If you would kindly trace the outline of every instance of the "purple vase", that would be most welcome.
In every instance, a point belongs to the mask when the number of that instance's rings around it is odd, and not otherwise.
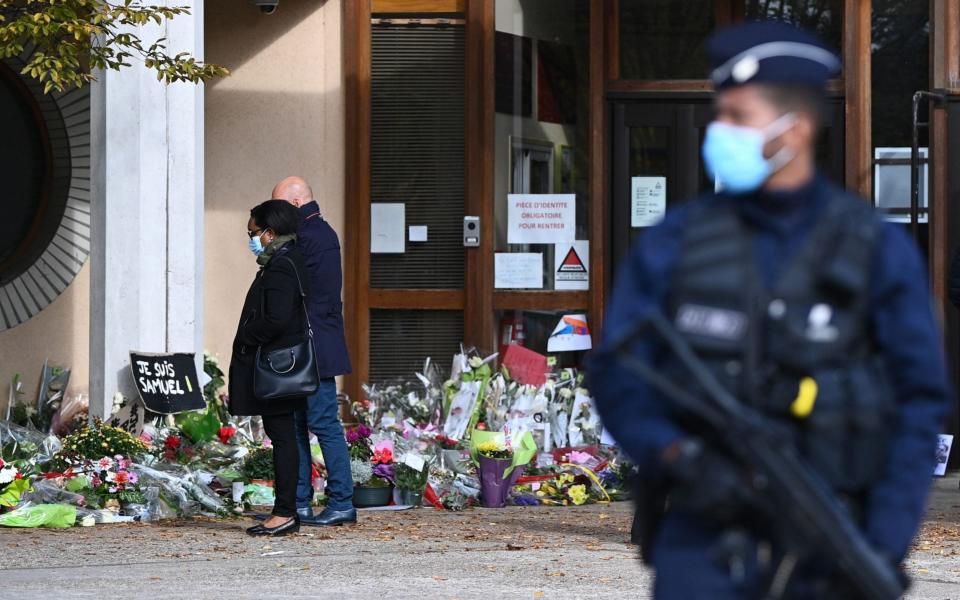
[[[503,475],[512,463],[512,459],[494,459],[479,455],[479,466],[478,473],[481,485],[481,506],[488,508],[497,508],[505,506],[508,492],[522,473],[522,466],[517,466],[505,480]]]

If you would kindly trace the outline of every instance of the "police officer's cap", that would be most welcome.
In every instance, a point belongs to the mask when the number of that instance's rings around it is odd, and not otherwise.
[[[829,79],[839,74],[841,65],[839,57],[825,46],[817,37],[785,23],[770,21],[759,21],[741,24],[720,30],[707,41],[707,49],[711,65],[711,80],[717,90],[751,83],[804,84],[822,90]]]

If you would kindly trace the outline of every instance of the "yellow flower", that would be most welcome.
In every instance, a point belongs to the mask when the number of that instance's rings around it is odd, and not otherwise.
[[[482,453],[485,452],[495,452],[504,450],[504,447],[495,441],[491,441],[483,442],[477,445],[477,450]]]
[[[564,473],[558,477],[558,484],[562,486],[566,483],[573,483],[574,479],[572,475]]]
[[[587,501],[588,497],[585,486],[581,484],[573,486],[567,491],[568,495],[575,505],[582,505]]]

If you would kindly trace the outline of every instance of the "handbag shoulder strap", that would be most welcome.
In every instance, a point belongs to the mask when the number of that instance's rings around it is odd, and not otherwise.
[[[290,257],[283,254],[274,258],[282,258],[290,263],[296,277],[300,294],[304,315],[306,321],[308,334],[312,339],[313,335],[312,326],[310,322],[309,315],[306,305],[306,294],[304,291],[298,268],[294,262]]]

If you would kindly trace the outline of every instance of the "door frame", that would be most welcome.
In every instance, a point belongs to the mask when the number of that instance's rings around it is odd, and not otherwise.
[[[353,398],[362,397],[361,385],[369,380],[370,313],[372,309],[431,309],[464,311],[464,343],[483,349],[494,349],[496,333],[495,312],[503,310],[554,310],[587,311],[596,336],[600,329],[607,277],[604,271],[606,239],[606,140],[605,67],[604,38],[610,0],[588,0],[591,14],[589,72],[590,229],[591,245],[599,250],[591,253],[590,291],[526,291],[494,290],[494,130],[495,0],[449,0],[433,3],[405,0],[353,0],[342,3],[344,108],[345,116],[345,241],[344,264],[345,325],[353,373],[344,379],[344,391]],[[370,289],[370,122],[371,22],[375,11],[385,11],[391,15],[437,13],[440,19],[462,18],[466,31],[465,84],[466,90],[465,215],[481,217],[480,247],[465,249],[465,289],[430,290],[410,289]]]

